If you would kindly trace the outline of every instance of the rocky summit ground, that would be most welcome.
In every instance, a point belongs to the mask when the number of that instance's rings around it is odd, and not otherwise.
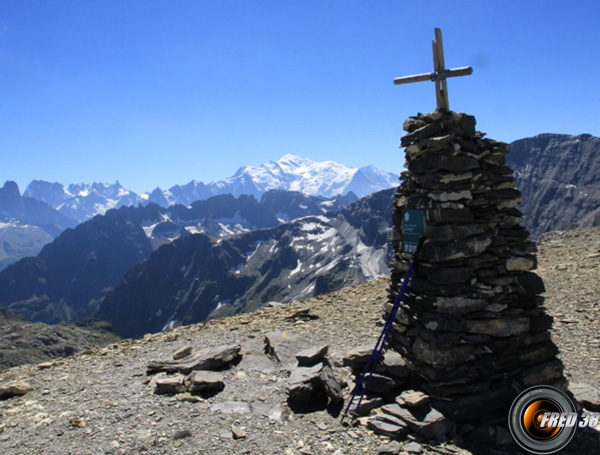
[[[427,441],[413,435],[397,443],[376,435],[360,424],[346,425],[326,411],[298,414],[291,411],[287,404],[286,386],[289,374],[286,366],[264,354],[264,337],[270,332],[279,331],[282,337],[293,339],[297,350],[324,344],[329,346],[328,357],[342,386],[350,377],[350,372],[341,366],[344,354],[356,346],[375,343],[381,329],[380,320],[386,297],[386,279],[262,311],[180,328],[168,333],[148,335],[141,339],[124,341],[48,363],[15,367],[0,373],[0,386],[16,381],[24,382],[32,389],[24,395],[0,401],[0,454],[358,454],[397,453],[456,454],[521,454],[517,446],[473,445],[457,436],[450,440]],[[548,234],[542,238],[539,247],[539,271],[547,286],[547,309],[557,318],[552,333],[570,381],[600,387],[599,368],[600,350],[600,228]],[[231,344],[241,345],[242,361],[222,372],[224,389],[210,397],[198,397],[187,394],[159,395],[155,393],[155,382],[165,374],[147,375],[147,366],[154,360],[170,360],[177,351],[191,347],[193,352]],[[564,453],[599,453],[600,433],[590,430],[578,433]],[[351,392],[345,387],[344,393],[346,400]]]

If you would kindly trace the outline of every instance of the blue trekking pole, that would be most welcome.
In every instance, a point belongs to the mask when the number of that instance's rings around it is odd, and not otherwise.
[[[354,411],[356,413],[360,406],[365,395],[373,374],[375,368],[378,364],[386,342],[391,329],[404,294],[413,271],[421,249],[425,240],[425,236],[421,236],[419,242],[408,270],[400,289],[397,295],[392,308],[375,346],[365,367],[361,375],[359,380],[354,388],[352,396],[344,412],[342,419],[346,416],[359,390],[362,390],[358,403]]]

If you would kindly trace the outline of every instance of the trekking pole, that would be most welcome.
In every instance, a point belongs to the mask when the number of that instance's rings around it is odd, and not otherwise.
[[[362,373],[359,380],[355,386],[350,400],[343,414],[342,419],[346,416],[360,388],[362,392],[354,412],[357,412],[364,397],[367,389],[372,377],[375,368],[379,362],[381,355],[394,321],[401,302],[407,287],[408,283],[413,271],[421,249],[425,240],[424,234],[420,238],[409,268],[394,302],[393,306],[381,332],[376,344]],[[366,382],[364,377],[368,374]]]

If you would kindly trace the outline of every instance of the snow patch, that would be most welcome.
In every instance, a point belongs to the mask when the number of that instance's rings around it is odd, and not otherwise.
[[[298,273],[302,270],[302,262],[299,260],[297,260],[297,264],[295,268],[290,272],[289,277],[291,277]]]
[[[201,234],[205,232],[199,225],[194,225],[190,226],[185,226],[184,229],[190,233],[193,234]]]

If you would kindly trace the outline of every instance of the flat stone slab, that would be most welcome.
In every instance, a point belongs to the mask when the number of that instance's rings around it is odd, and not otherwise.
[[[215,403],[211,408],[211,412],[219,412],[227,414],[249,414],[251,411],[250,405],[246,402],[242,401],[225,401],[223,402]]]
[[[322,360],[326,355],[328,351],[328,345],[321,345],[323,346],[314,347],[304,350],[296,354],[296,358],[299,366],[311,366]]]
[[[238,345],[228,345],[224,346],[219,346],[202,350],[196,356],[186,357],[177,361],[153,361],[148,364],[147,369],[147,374],[153,374],[159,372],[175,373],[177,372],[187,374],[195,370],[218,370],[226,367],[240,358],[240,351],[241,347]]]
[[[276,363],[266,355],[262,340],[255,339],[251,339],[242,344],[241,352],[242,356],[242,359],[238,366],[239,369],[248,372],[252,371],[266,374],[273,373],[276,369]]]
[[[223,379],[223,375],[217,372],[207,371],[194,371],[187,377],[191,382],[189,386],[189,392],[193,394],[198,394],[208,392],[217,392],[223,390],[225,386]]]
[[[409,428],[403,420],[388,414],[377,414],[369,419],[367,422],[367,427],[379,435],[387,436],[396,439],[408,433]]]
[[[400,443],[396,441],[391,441],[391,442],[382,446],[378,448],[378,454],[381,455],[397,455],[399,454],[402,447]]]
[[[383,394],[390,392],[401,385],[402,381],[377,373],[373,373],[370,378],[367,375],[365,379],[366,382],[368,379],[367,390],[373,392]]]
[[[154,393],[157,394],[166,394],[171,395],[185,392],[187,388],[185,384],[185,376],[178,374],[169,376],[156,379]]]
[[[263,354],[253,353],[244,355],[239,365],[239,369],[246,371],[253,371],[266,374],[273,373],[276,369],[274,364],[272,360],[267,357]]]
[[[426,405],[415,408],[408,409],[401,407],[397,404],[390,404],[381,408],[384,413],[394,416],[406,422],[410,429],[428,439],[437,437],[447,433],[451,430],[452,426],[451,422],[438,411]]]
[[[384,397],[375,396],[371,397],[364,397],[357,408],[358,400],[352,405],[351,411],[355,413],[360,416],[364,416],[369,415],[371,411],[384,405],[385,402],[383,398]]]
[[[374,345],[364,345],[355,348],[350,351],[344,356],[343,361],[344,366],[349,366],[354,369],[363,369],[366,365],[374,349]]]
[[[296,354],[301,350],[299,338],[291,332],[285,331],[275,331],[265,334],[265,351],[268,355],[272,355],[276,359],[289,371],[291,371],[297,363]]]
[[[280,402],[264,401],[253,401],[251,404],[251,409],[253,414],[260,416],[264,416],[273,421],[281,421],[282,415],[282,405]]]
[[[403,452],[412,453],[418,454],[423,453],[424,449],[420,444],[414,441],[407,443],[402,447]]]

